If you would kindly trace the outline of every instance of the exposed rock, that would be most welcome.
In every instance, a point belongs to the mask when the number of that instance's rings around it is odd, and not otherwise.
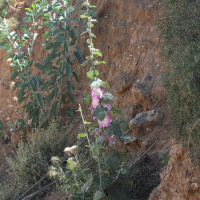
[[[138,135],[141,129],[141,128],[145,129],[149,126],[155,125],[162,120],[163,116],[163,115],[160,111],[154,110],[153,110],[151,111],[143,112],[136,115],[136,117],[132,119],[129,123],[129,127],[135,135]]]
[[[148,128],[146,129],[146,133],[151,133],[152,131],[152,129]]]
[[[148,76],[149,79],[148,80],[146,76],[144,79],[145,80],[136,80],[138,81],[134,84],[133,85],[132,90],[132,94],[137,103],[142,105],[142,106],[146,108],[150,108],[150,104],[153,100],[154,103],[156,98],[150,94],[151,82],[151,78],[152,77]]]
[[[129,75],[121,75],[123,76],[118,76],[115,80],[115,89],[118,94],[122,93],[132,85],[135,80],[134,78]]]
[[[198,200],[200,196],[200,175],[198,171],[192,166],[190,158],[187,155],[186,149],[183,148],[181,144],[174,144],[170,152],[169,157],[170,157],[167,168],[160,174],[161,180],[161,184],[156,188],[155,188],[150,196],[149,200],[179,200],[177,199],[184,200]]]
[[[142,105],[144,108],[145,109],[150,109],[151,105],[159,100],[161,96],[165,93],[165,90],[162,85],[163,77],[162,75],[159,75],[155,77],[153,77],[149,75],[148,75],[140,79],[139,78],[135,84],[133,84],[132,90],[132,94],[137,103]]]
[[[143,149],[147,149],[149,146],[149,142],[148,141],[144,141],[143,143],[142,141],[142,147]]]
[[[139,138],[134,137],[128,142],[124,143],[124,149],[126,149],[130,151],[132,151],[137,150],[141,148],[141,143],[143,143],[139,140],[137,139]]]

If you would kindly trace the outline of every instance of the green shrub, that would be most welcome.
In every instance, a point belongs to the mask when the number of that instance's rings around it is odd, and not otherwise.
[[[199,13],[200,4],[200,0],[181,0],[183,1],[175,0],[172,1],[168,0],[163,0],[163,12],[161,20],[159,22],[159,28],[161,29],[164,39],[164,56],[167,63],[167,69],[165,86],[167,93],[169,106],[172,116],[172,120],[174,131],[175,138],[186,142],[187,144],[189,131],[198,118],[200,118],[200,103],[199,99],[200,91],[200,24],[200,11]],[[194,156],[194,152],[196,152],[196,146],[200,146],[200,130],[198,126],[196,126],[191,135],[192,158]]]
[[[11,190],[11,195],[5,188],[9,186],[3,186],[4,190],[5,200],[16,199],[19,195],[19,194],[25,191],[44,176],[47,172],[51,164],[51,157],[55,155],[59,156],[63,156],[63,149],[67,146],[68,136],[71,133],[72,125],[63,128],[62,130],[58,130],[58,123],[52,122],[46,131],[42,131],[37,129],[28,137],[26,145],[21,141],[14,157],[6,157],[9,165],[9,174],[11,179],[15,181],[15,185],[14,190]],[[51,181],[48,179],[44,179],[41,183],[34,187],[34,191],[45,185]],[[12,198],[9,197],[10,194]],[[5,192],[7,193],[5,196]],[[15,193],[12,192],[15,191]]]

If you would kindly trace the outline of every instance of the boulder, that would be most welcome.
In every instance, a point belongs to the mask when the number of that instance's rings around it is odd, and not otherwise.
[[[127,89],[133,84],[135,80],[132,76],[128,75],[124,74],[126,75],[118,76],[115,80],[115,90],[118,94],[122,93]]]
[[[148,127],[151,126],[158,124],[162,119],[163,118],[163,114],[159,111],[155,110],[150,110],[152,111],[148,111],[137,114],[136,117],[129,121],[129,127],[135,135],[138,135],[141,129],[143,130],[147,130]]]

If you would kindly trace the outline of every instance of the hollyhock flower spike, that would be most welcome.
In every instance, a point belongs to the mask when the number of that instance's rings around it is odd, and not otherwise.
[[[100,128],[105,127],[107,127],[111,125],[109,124],[113,121],[109,118],[108,114],[106,114],[105,119],[102,121],[98,120],[98,123]]]
[[[97,96],[93,96],[92,99],[92,105],[94,109],[99,105],[99,98]]]
[[[111,106],[112,105],[103,103],[103,107],[107,107],[108,109],[109,112],[111,110]]]
[[[92,95],[92,97],[95,96],[99,98],[102,98],[103,96],[104,90],[103,90],[100,88],[96,89],[98,90],[94,90],[94,89],[91,91]]]
[[[106,134],[105,138],[106,138],[109,143],[111,144],[115,141],[116,137],[114,134],[112,137],[108,137],[110,136]]]

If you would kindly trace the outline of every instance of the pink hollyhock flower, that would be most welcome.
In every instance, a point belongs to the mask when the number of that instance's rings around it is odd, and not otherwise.
[[[96,89],[98,90],[93,90],[91,91],[92,95],[92,97],[95,96],[99,98],[102,98],[103,96],[104,90],[103,90],[100,88]]]
[[[93,96],[92,99],[92,105],[94,109],[99,105],[99,98],[97,96]]]
[[[106,127],[110,126],[110,124],[112,121],[113,120],[109,118],[108,114],[106,114],[105,119],[102,121],[98,120],[99,125],[100,129],[102,127]]]
[[[101,131],[100,129],[96,129],[95,132],[98,136]]]
[[[108,137],[110,136],[106,134],[106,136],[105,137],[110,144],[114,142],[116,138],[116,136],[114,134],[112,137]]]
[[[111,110],[111,106],[112,105],[103,103],[103,107],[107,107],[108,109],[109,112]]]

